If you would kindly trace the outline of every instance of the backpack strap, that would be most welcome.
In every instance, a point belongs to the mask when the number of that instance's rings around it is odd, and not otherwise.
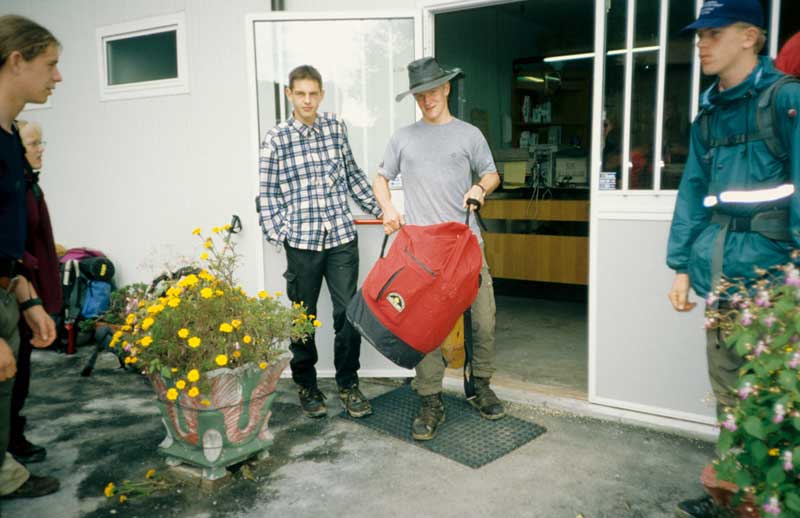
[[[756,122],[759,128],[759,132],[763,134],[765,143],[772,155],[779,161],[784,163],[788,160],[789,156],[783,141],[778,134],[777,123],[779,117],[775,100],[777,94],[781,87],[788,83],[800,83],[800,80],[792,76],[786,75],[777,80],[761,93],[759,96],[756,114]]]

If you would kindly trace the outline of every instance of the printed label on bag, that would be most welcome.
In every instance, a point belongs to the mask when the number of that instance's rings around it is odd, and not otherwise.
[[[387,295],[386,299],[398,312],[402,312],[405,308],[405,303],[403,297],[399,294],[395,292],[392,292]]]

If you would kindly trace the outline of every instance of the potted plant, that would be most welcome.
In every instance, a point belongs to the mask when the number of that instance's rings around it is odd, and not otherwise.
[[[800,362],[800,271],[794,263],[768,271],[759,271],[760,280],[753,285],[740,282],[723,281],[708,302],[714,303],[719,296],[727,299],[731,309],[709,311],[706,316],[706,327],[721,327],[727,346],[733,348],[744,360],[736,387],[737,403],[733,408],[726,408],[720,418],[719,457],[704,473],[703,480],[722,504],[728,504],[743,516],[788,517],[800,514],[800,389],[798,385]],[[799,259],[796,252],[792,260]]]
[[[289,363],[284,344],[290,340],[302,340],[320,323],[300,305],[281,303],[280,293],[272,295],[262,291],[252,298],[237,284],[233,275],[239,258],[235,251],[230,226],[213,228],[213,236],[206,238],[198,228],[193,233],[200,237],[204,249],[195,272],[165,282],[128,312],[121,327],[114,335],[108,346],[125,350],[125,363],[141,369],[149,378],[155,391],[167,434],[160,447],[172,465],[183,462],[202,468],[204,478],[212,480],[224,477],[227,466],[265,452],[272,442],[268,424],[275,387],[282,372]]]

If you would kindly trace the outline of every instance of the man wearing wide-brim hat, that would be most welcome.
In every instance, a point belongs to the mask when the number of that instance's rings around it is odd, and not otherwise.
[[[422,119],[395,132],[388,144],[373,187],[377,200],[383,211],[383,225],[387,235],[399,229],[401,224],[429,225],[452,221],[464,222],[467,209],[467,199],[477,199],[482,206],[485,197],[500,184],[499,176],[486,139],[477,128],[452,116],[448,108],[450,80],[461,74],[461,69],[445,69],[431,56],[411,62],[408,66],[409,90],[397,95],[397,102],[412,94],[422,114]],[[495,336],[495,303],[491,277],[484,256],[478,295],[472,306],[474,355],[473,361],[476,397],[470,401],[485,419],[499,419],[505,415],[504,407],[490,387],[490,379],[494,371]],[[418,440],[432,440],[445,417],[442,395],[442,382],[445,368],[440,350],[428,354],[417,366],[414,386],[421,399],[421,409],[412,426],[412,436]],[[388,182],[402,174],[405,215],[400,215],[392,203]],[[483,242],[475,218],[470,218],[471,228],[483,248]],[[480,179],[472,185],[473,173]]]

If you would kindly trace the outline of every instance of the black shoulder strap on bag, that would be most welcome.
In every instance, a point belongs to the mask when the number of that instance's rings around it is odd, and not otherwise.
[[[473,355],[474,353],[473,344],[472,323],[471,308],[468,308],[464,314],[464,339],[465,347],[464,378],[464,388],[467,400],[472,399],[476,396],[474,380],[473,363]]]
[[[772,155],[780,162],[785,162],[789,157],[788,151],[786,150],[783,139],[778,134],[778,125],[779,115],[777,111],[777,104],[775,100],[778,92],[783,85],[790,83],[800,83],[800,80],[792,76],[786,75],[777,80],[765,90],[759,96],[756,120],[759,130],[764,136],[765,143]]]

